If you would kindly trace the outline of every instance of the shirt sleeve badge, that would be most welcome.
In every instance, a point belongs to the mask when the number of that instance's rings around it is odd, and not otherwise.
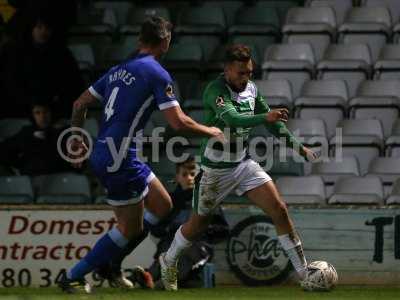
[[[173,88],[171,84],[168,84],[165,90],[165,92],[167,96],[168,97],[170,98],[174,98],[174,93]]]
[[[225,106],[224,99],[222,95],[218,96],[216,99],[216,103],[217,107],[223,107]]]

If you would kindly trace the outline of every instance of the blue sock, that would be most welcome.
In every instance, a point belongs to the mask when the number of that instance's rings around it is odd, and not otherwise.
[[[123,236],[119,230],[115,227],[98,240],[97,242],[90,252],[70,270],[67,274],[67,278],[74,280],[84,278],[85,275],[92,271],[99,266],[104,265],[112,261],[116,258],[120,257],[124,249],[128,243],[128,240]]]

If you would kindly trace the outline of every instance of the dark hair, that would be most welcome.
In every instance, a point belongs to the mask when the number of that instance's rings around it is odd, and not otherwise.
[[[189,156],[186,160],[182,162],[176,163],[176,173],[178,173],[179,172],[181,168],[185,168],[191,170],[197,169],[196,168],[196,164],[195,159],[193,155],[189,155]]]
[[[242,44],[237,44],[229,46],[226,50],[225,57],[225,63],[231,63],[235,61],[244,62],[248,62],[251,58],[251,51],[249,47]]]
[[[171,33],[172,28],[172,24],[164,19],[160,17],[155,16],[149,18],[145,20],[141,27],[141,30],[139,36],[139,41],[145,45],[156,46]]]

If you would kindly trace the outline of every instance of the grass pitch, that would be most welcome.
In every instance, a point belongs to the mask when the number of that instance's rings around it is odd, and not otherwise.
[[[107,288],[97,289],[93,295],[68,295],[62,294],[57,288],[8,288],[0,289],[0,299],[15,300],[47,299],[51,300],[78,299],[124,300],[126,299],[155,300],[169,299],[178,300],[223,300],[227,299],[232,300],[252,299],[263,300],[284,299],[297,300],[320,299],[352,299],[356,300],[377,299],[381,300],[392,299],[400,299],[400,287],[380,286],[373,287],[369,286],[345,286],[339,287],[330,292],[316,293],[305,292],[297,287],[291,287],[282,286],[280,287],[264,287],[260,288],[242,287],[219,287],[212,289],[183,289],[177,292],[154,291],[142,290],[135,290],[127,292]]]

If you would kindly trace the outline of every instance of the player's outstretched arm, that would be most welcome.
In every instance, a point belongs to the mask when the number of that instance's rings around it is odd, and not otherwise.
[[[312,161],[317,159],[317,154],[300,143],[294,136],[287,128],[285,124],[288,120],[289,112],[286,108],[282,108],[276,109],[271,110],[264,100],[262,96],[258,95],[256,99],[256,112],[266,113],[266,118],[267,122],[265,125],[268,131],[272,134],[279,139],[284,138],[287,146],[295,150],[308,161]]]
[[[162,110],[166,119],[169,124],[174,130],[181,131],[185,131],[193,133],[200,135],[217,138],[219,141],[224,142],[225,140],[223,133],[219,128],[213,127],[209,127],[198,123],[185,114],[181,109],[180,106],[174,106],[169,108]]]

